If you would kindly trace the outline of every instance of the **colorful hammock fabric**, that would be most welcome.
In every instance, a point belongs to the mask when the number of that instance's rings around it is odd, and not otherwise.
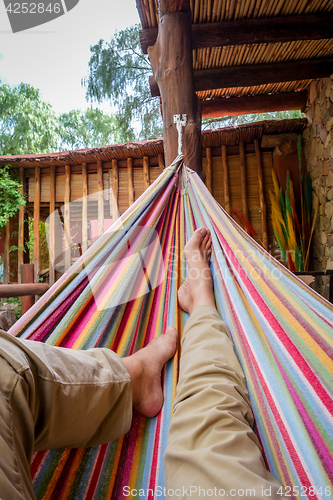
[[[331,305],[299,280],[247,235],[217,203],[196,174],[182,166],[182,157],[178,157],[125,213],[13,327],[11,333],[24,338],[75,349],[107,347],[124,357],[146,345],[153,338],[163,333],[167,325],[175,325],[181,333],[188,316],[177,308],[176,292],[186,275],[186,266],[182,257],[184,245],[197,227],[206,226],[211,230],[213,243],[211,264],[218,310],[232,333],[238,355],[246,375],[256,421],[256,428],[268,467],[283,486],[290,498],[328,499],[332,496],[333,470],[333,405],[332,401],[333,347],[333,309]],[[33,458],[31,468],[37,499],[111,499],[130,498],[123,487],[150,490],[149,499],[155,498],[156,487],[164,485],[163,457],[176,387],[179,355],[166,364],[163,377],[165,404],[157,418],[148,419],[136,414],[130,432],[115,442],[87,449],[60,449],[37,453]],[[179,171],[187,177],[185,189],[178,188]]]

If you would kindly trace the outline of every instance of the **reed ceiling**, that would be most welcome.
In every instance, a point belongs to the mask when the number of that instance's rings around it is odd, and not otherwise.
[[[194,75],[197,71],[244,66],[258,66],[297,61],[327,60],[333,60],[333,23],[332,30],[326,28],[324,35],[329,33],[328,37],[320,39],[309,30],[309,39],[293,39],[295,30],[290,29],[290,40],[282,43],[240,43],[235,45],[200,48],[193,49],[193,63]],[[250,20],[269,18],[281,19],[292,15],[297,24],[297,16],[320,15],[323,20],[327,12],[333,15],[333,1],[327,0],[191,0],[193,30],[199,25],[206,25],[210,23],[231,22],[238,23],[238,30],[242,33],[240,22]],[[201,100],[223,97],[279,93],[284,92],[297,92],[306,89],[313,79],[313,75],[309,78],[296,79],[301,74],[296,70],[293,76],[288,75],[288,80],[272,83],[266,82],[260,85],[244,86],[229,86],[225,88],[212,88],[208,90],[197,89],[197,94]],[[157,0],[136,0],[143,30],[156,29],[158,25],[158,11]],[[316,30],[320,31],[320,18]],[[300,16],[299,23],[303,22]]]

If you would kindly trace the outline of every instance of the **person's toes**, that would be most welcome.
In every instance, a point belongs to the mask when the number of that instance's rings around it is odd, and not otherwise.
[[[202,246],[205,250],[207,247],[207,245],[210,237],[210,233],[208,231],[208,229],[202,240]]]
[[[178,337],[178,331],[175,327],[171,326],[167,326],[165,333],[165,334],[169,334],[171,338],[172,337]]]
[[[190,241],[195,245],[200,245],[200,243],[206,235],[207,233],[207,229],[203,227],[195,230],[189,241]]]
[[[206,243],[205,248],[207,251],[211,249],[212,241],[212,239],[210,235]]]

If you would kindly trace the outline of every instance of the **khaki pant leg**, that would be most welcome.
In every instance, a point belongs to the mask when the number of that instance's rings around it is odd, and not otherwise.
[[[179,380],[165,455],[165,477],[166,489],[177,490],[178,498],[201,498],[213,492],[213,497],[251,498],[262,499],[272,498],[282,500],[276,491],[282,486],[266,468],[258,439],[252,429],[254,421],[244,375],[236,355],[225,324],[221,319],[216,309],[209,306],[202,306],[195,309],[186,325],[182,341],[182,349]]]
[[[113,440],[128,432],[132,417],[132,393],[130,377],[123,363],[117,355],[108,349],[92,349],[85,351],[75,351],[63,348],[50,346],[42,343],[18,339],[0,330],[0,500],[34,499],[30,475],[30,463],[33,452],[47,449],[67,447],[80,448],[102,444]]]

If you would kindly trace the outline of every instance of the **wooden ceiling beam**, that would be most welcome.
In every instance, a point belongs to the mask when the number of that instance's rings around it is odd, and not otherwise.
[[[319,14],[267,18],[245,19],[212,23],[192,24],[192,31],[191,40],[193,49],[198,49],[202,48],[249,44],[274,43],[281,43],[299,40],[315,40],[332,38],[333,30],[333,13]],[[147,54],[148,47],[154,45],[157,37],[158,28],[140,30],[140,41],[143,52]]]
[[[306,60],[282,62],[278,62],[273,64],[245,65],[194,71],[194,86],[196,91],[205,91],[223,88],[246,87],[292,81],[296,81],[328,77],[332,73],[333,63],[333,59],[315,59],[311,60]],[[151,93],[152,97],[159,96],[159,91],[158,86],[153,76],[149,77]]]
[[[300,92],[289,92],[267,95],[267,94],[252,96],[248,96],[224,98],[220,98],[203,101],[201,101],[202,111],[202,118],[216,118],[224,116],[229,116],[256,113],[291,110],[299,110],[304,111],[306,105],[308,93],[307,91],[302,91]]]

